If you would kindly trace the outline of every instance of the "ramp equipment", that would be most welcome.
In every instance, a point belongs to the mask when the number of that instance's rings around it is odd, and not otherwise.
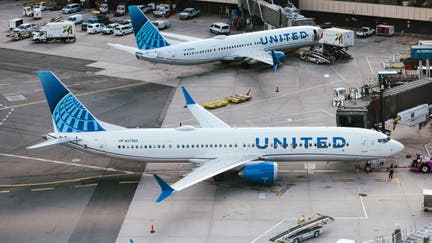
[[[275,242],[280,243],[289,242],[299,242],[306,239],[314,237],[315,238],[319,236],[322,231],[323,226],[334,221],[334,218],[329,216],[323,215],[317,213],[317,214],[307,218],[302,217],[298,219],[297,225],[288,228],[287,230],[280,233],[268,240]]]

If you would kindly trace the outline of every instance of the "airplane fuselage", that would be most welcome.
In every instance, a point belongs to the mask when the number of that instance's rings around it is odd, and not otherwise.
[[[253,154],[264,160],[281,161],[297,161],[310,160],[321,161],[344,160],[366,160],[390,156],[400,151],[402,145],[393,140],[389,140],[384,134],[370,130],[354,128],[330,127],[303,127],[281,128],[226,128],[214,129],[185,126],[177,128],[151,129],[131,129],[115,131],[57,134],[51,132],[50,137],[55,138],[59,136],[77,139],[79,141],[69,144],[91,152],[109,157],[149,162],[162,161],[166,162],[210,160],[221,154]]]
[[[320,38],[321,30],[319,27],[307,26],[299,26],[295,27],[291,27],[247,33],[228,36],[221,35],[208,39],[191,41],[154,49],[144,50],[138,50],[135,54],[137,58],[154,62],[162,63],[186,65],[193,64],[199,64],[217,61],[234,61],[244,59],[245,56],[249,56],[259,50],[257,53],[272,51],[283,51],[295,49],[305,46],[310,46],[316,44]]]

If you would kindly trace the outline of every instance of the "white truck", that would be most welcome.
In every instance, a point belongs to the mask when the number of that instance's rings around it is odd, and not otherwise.
[[[41,19],[42,17],[42,10],[39,8],[34,8],[33,11],[33,18],[36,19]]]
[[[331,45],[339,47],[344,47],[342,48],[350,47],[354,46],[354,31],[350,30],[342,29],[332,27],[334,28],[328,28],[323,30],[323,36],[320,40],[319,43]]]
[[[22,39],[31,37],[34,26],[31,24],[22,24],[20,25],[12,30],[13,31],[6,36],[9,37],[15,40],[22,40]]]
[[[198,10],[194,8],[186,8],[180,13],[179,14],[179,19],[184,20],[199,16],[200,16],[201,13],[200,10]]]
[[[153,15],[157,17],[164,17],[168,16],[168,15],[171,10],[169,5],[167,4],[160,4],[156,6],[156,10],[154,12],[153,10]]]
[[[365,38],[374,34],[375,33],[375,29],[371,27],[363,27],[358,31],[356,33],[357,37],[361,37]]]
[[[12,30],[16,28],[22,24],[23,24],[23,19],[21,18],[13,18],[15,19],[10,19],[9,22],[9,30]]]
[[[72,42],[76,40],[75,29],[75,25],[73,22],[65,21],[63,22],[51,22],[43,26],[38,30],[40,31],[35,31],[31,34],[33,35],[32,40],[38,43],[42,42],[55,41],[60,41],[64,42],[68,41]]]

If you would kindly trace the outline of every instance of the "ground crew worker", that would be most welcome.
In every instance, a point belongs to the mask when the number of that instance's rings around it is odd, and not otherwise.
[[[389,179],[392,180],[393,178],[394,170],[394,166],[392,162],[389,168],[388,166],[389,175]]]

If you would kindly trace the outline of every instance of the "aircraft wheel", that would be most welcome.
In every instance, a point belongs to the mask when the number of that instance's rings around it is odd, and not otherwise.
[[[372,172],[372,168],[370,164],[366,164],[364,168],[364,172],[368,173]]]
[[[423,173],[428,173],[429,171],[429,167],[426,165],[422,165],[421,170]]]

